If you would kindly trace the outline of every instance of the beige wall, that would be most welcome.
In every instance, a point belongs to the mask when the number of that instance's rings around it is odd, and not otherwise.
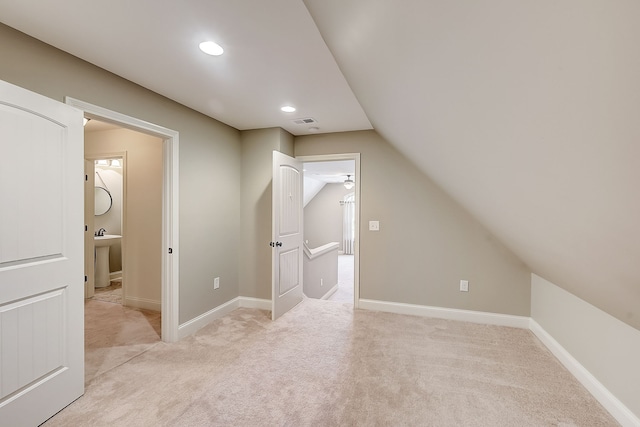
[[[311,255],[305,253],[303,257],[303,287],[305,296],[318,299],[322,298],[332,289],[338,284],[338,248],[336,244],[331,244],[321,246],[322,250]]]
[[[288,155],[293,155],[293,137],[285,131],[279,128],[244,131],[241,134],[242,157],[241,214],[241,252],[239,270],[240,283],[239,292],[241,296],[266,299],[271,299],[271,264],[272,250],[269,246],[272,236],[272,174],[273,168],[272,153],[275,149]]]
[[[182,324],[238,296],[238,247],[241,168],[239,131],[52,47],[0,24],[0,79],[63,102],[65,95],[178,131],[180,135],[179,157],[180,185],[180,265],[179,320]],[[216,275],[221,278],[220,290],[213,291],[213,279]]]
[[[124,213],[124,221],[123,238],[126,242],[123,263],[123,292],[126,305],[147,308],[160,307],[161,299],[162,215],[163,141],[159,138],[125,129],[85,133],[85,156],[125,153],[125,185],[126,209]],[[106,227],[108,234],[121,234]],[[98,227],[100,217],[96,217],[95,227]]]
[[[241,132],[0,24],[0,79],[7,81],[60,101],[69,96],[178,131],[180,137],[180,323],[188,321],[239,295],[270,299],[270,213],[271,150],[276,149],[291,154],[294,138],[280,128],[243,132],[241,145]],[[363,298],[527,315],[529,311],[529,270],[405,158],[393,149],[373,131],[295,138],[295,155],[362,152],[361,249],[361,294]],[[375,234],[365,230],[369,219],[381,220],[381,231]],[[471,293],[463,294],[457,290],[459,279],[471,280]],[[221,288],[214,293],[212,283],[215,276],[221,277]]]
[[[550,282],[532,273],[532,292],[531,317],[559,344],[633,413],[635,417],[640,418],[640,371],[638,364],[640,353],[640,331],[628,325]]]
[[[374,131],[343,133],[295,137],[295,156],[361,152],[361,172],[360,285],[360,298],[368,299],[528,316],[530,311],[530,270],[516,257],[409,161],[392,147]],[[369,220],[380,220],[380,232],[368,232]],[[470,280],[470,293],[459,292],[460,279]]]
[[[339,242],[339,250],[343,250],[342,236],[343,234],[343,208],[339,202],[344,199],[344,196],[355,191],[354,189],[348,190],[341,184],[327,184],[320,191],[308,204],[304,209],[304,239],[308,241],[308,247],[314,248],[330,242]]]

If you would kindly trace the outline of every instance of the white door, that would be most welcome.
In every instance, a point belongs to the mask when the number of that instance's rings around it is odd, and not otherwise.
[[[0,150],[2,161],[0,168],[0,424],[8,426],[33,426],[41,423],[84,393],[83,300],[84,291],[83,256],[83,185],[84,177],[82,111],[0,80]]]
[[[303,215],[302,192],[303,186],[302,163],[295,159],[274,150],[273,159],[272,203],[273,233],[273,240],[271,244],[273,252],[272,283],[272,320],[276,319],[302,301],[303,297],[302,269],[303,239],[303,230],[302,221]]]

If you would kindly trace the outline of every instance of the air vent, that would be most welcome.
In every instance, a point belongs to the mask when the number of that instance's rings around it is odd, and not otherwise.
[[[318,122],[315,119],[311,118],[299,118],[301,119],[297,119],[293,120],[294,123],[299,125],[303,125],[314,124]]]

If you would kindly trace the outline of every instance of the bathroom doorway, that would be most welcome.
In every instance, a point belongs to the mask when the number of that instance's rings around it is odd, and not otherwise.
[[[93,229],[88,231],[93,235],[95,251],[94,294],[92,298],[121,304],[125,306],[161,312],[162,281],[161,277],[162,265],[162,139],[96,120],[90,120],[85,127],[85,158],[94,162],[94,204],[95,208]]]
[[[94,266],[93,289],[88,289],[92,299],[124,305],[123,274],[123,226],[124,218],[123,213],[126,200],[124,189],[124,173],[126,169],[125,160],[126,152],[121,153],[109,153],[97,156],[90,156],[87,160],[93,160],[93,183],[94,221]],[[85,127],[85,134],[93,133],[95,128],[88,123],[89,128]],[[85,141],[91,143],[93,138],[85,136]],[[85,149],[85,154],[92,151]]]
[[[159,233],[155,236],[147,235],[150,239],[159,237],[160,275],[160,285],[161,337],[164,342],[175,342],[179,339],[178,296],[179,258],[179,238],[178,215],[179,183],[178,165],[179,149],[179,135],[176,131],[73,98],[65,97],[65,103],[83,111],[86,119],[100,121],[119,127],[123,130],[133,130],[144,135],[154,137],[161,142],[161,160],[158,168],[161,175],[161,184],[158,189],[162,200],[160,210],[161,224]],[[138,229],[138,223],[131,223],[127,220],[130,207],[125,203],[123,231],[124,238],[123,279],[127,293],[137,281],[128,277],[127,260],[129,256],[128,251],[139,250],[132,242],[130,230]],[[131,153],[126,149],[127,155],[125,162],[127,169],[124,174],[126,199],[130,202],[134,199],[127,189],[127,182],[138,168],[130,168],[132,160]],[[131,299],[125,294],[125,301],[132,300],[140,307],[149,304],[157,304],[157,299],[150,299],[140,294]],[[143,202],[154,192],[156,187],[150,187],[148,192],[143,194],[138,198]]]

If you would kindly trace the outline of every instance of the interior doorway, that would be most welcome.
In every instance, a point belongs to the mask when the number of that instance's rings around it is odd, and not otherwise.
[[[161,335],[163,342],[174,342],[178,340],[178,287],[179,247],[178,206],[179,195],[178,174],[179,136],[178,132],[138,119],[82,101],[67,97],[64,102],[84,111],[85,118],[101,121],[162,139],[162,203],[160,247],[161,255]]]
[[[304,273],[305,292],[308,297],[344,302],[352,302],[357,309],[359,297],[359,236],[360,158],[359,154],[342,154],[337,155],[303,156],[297,158],[303,161],[304,181],[304,240],[305,244]]]

